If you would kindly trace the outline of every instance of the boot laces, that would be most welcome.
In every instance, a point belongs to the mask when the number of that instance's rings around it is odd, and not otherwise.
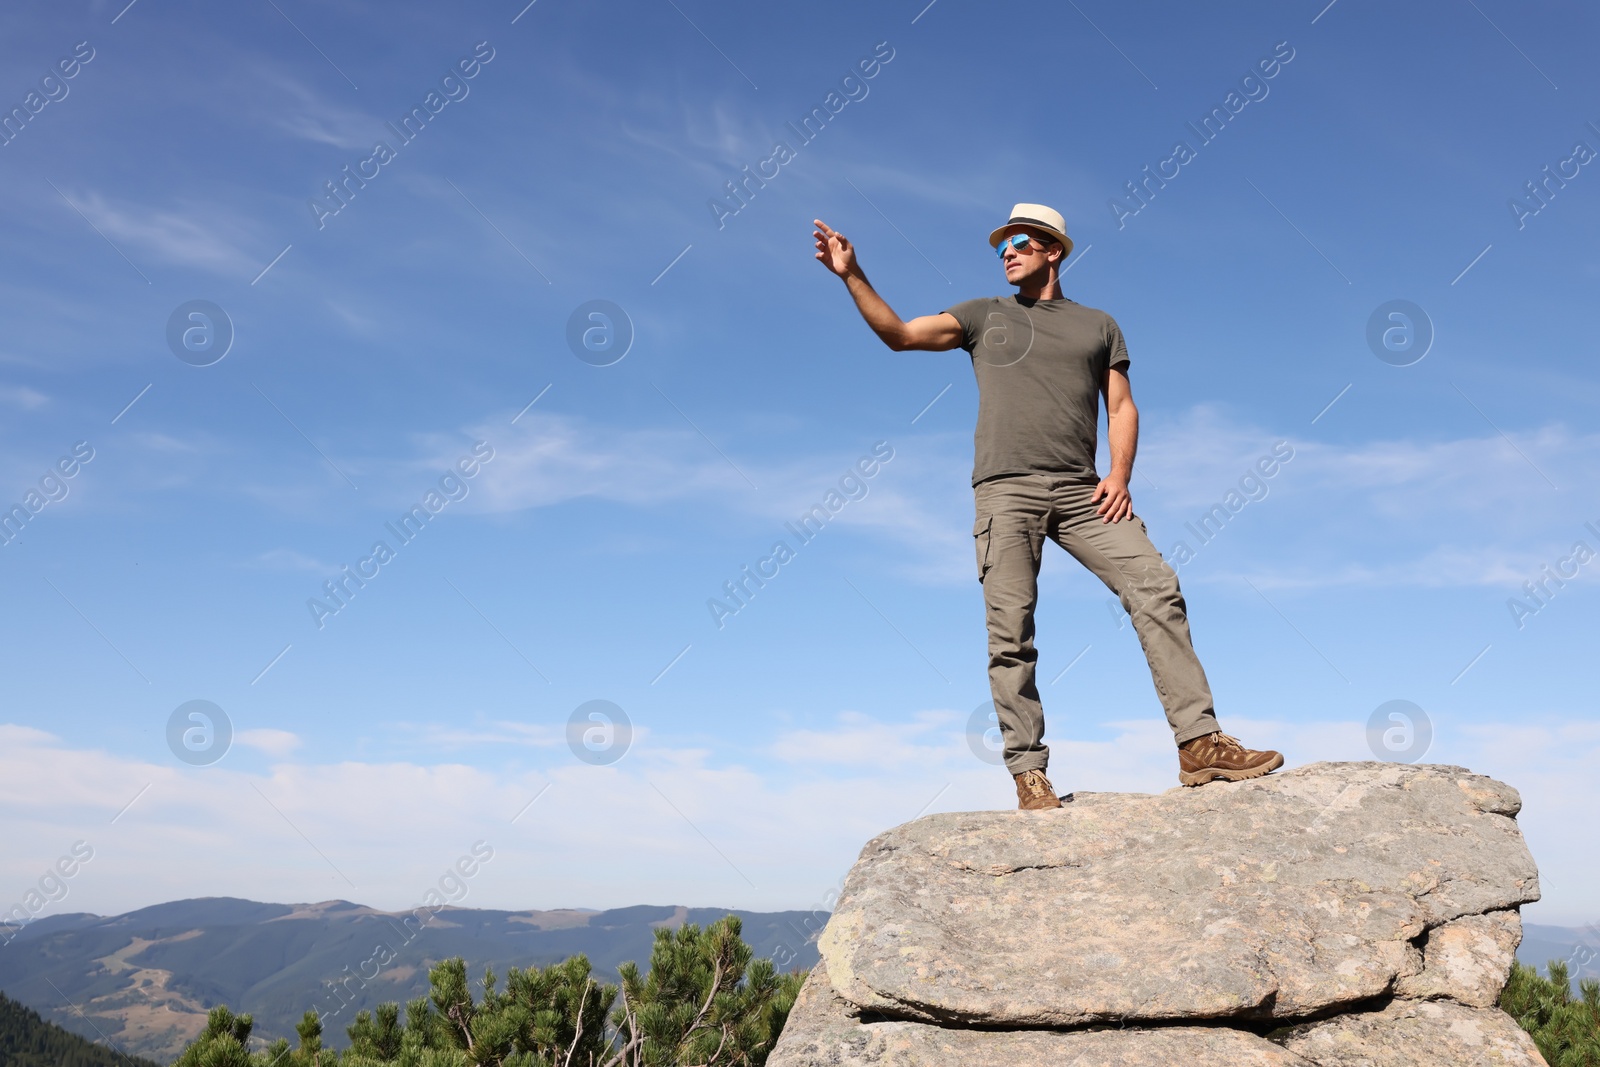
[[[1211,735],[1212,742],[1219,747],[1232,747],[1247,751],[1239,740],[1219,731]]]
[[[1038,796],[1053,795],[1051,790],[1047,784],[1047,779],[1042,771],[1033,770],[1024,773],[1021,777],[1021,784],[1024,790],[1031,796]]]

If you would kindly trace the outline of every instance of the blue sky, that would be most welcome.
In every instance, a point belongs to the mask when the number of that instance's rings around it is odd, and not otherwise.
[[[0,104],[27,112],[0,151],[8,255],[0,269],[0,498],[19,504],[80,441],[91,450],[0,552],[8,685],[0,716],[1,896],[9,908],[79,839],[96,851],[46,910],[116,912],[175,897],[220,894],[409,907],[474,840],[497,850],[463,903],[518,908],[668,903],[771,908],[824,904],[867,837],[925,811],[1011,806],[1011,782],[967,747],[968,718],[987,698],[981,599],[970,548],[973,378],[964,353],[889,353],[811,254],[813,217],[849,234],[878,290],[907,318],[1008,289],[984,238],[1018,200],[1056,205],[1077,242],[1065,293],[1115,316],[1127,337],[1143,429],[1133,502],[1163,552],[1281,441],[1294,456],[1180,573],[1224,728],[1300,763],[1369,758],[1368,717],[1391,699],[1421,706],[1434,730],[1427,758],[1498,776],[1524,791],[1523,826],[1546,878],[1538,922],[1597,919],[1592,648],[1599,563],[1574,560],[1575,541],[1600,552],[1593,316],[1600,171],[1573,150],[1600,151],[1594,12],[1569,3],[1529,13],[1495,0],[1403,11],[1361,3],[973,5],[953,1],[760,7],[677,2],[388,4],[116,2],[8,7]],[[1052,549],[1043,573],[1038,646],[1057,786],[1155,792],[1175,785],[1175,754],[1136,641],[1093,578]],[[707,606],[876,445],[893,458],[720,629]],[[220,761],[191,767],[168,748],[168,718],[191,699],[223,708],[234,735]],[[220,306],[235,334],[224,358],[196,367],[168,347],[168,318],[195,299]],[[1395,299],[1421,307],[1434,337],[1423,359],[1380,359],[1367,342],[1369,318]],[[568,716],[589,700],[613,701],[631,720],[613,762],[584,762],[568,746]],[[622,359],[577,358],[568,319],[592,300],[619,306],[634,336]],[[490,452],[409,544],[386,531],[479,444]],[[395,554],[321,627],[307,603],[381,539]],[[711,203],[783,139],[793,153],[735,212]],[[1519,620],[1507,604],[1548,565],[1578,572]],[[364,165],[381,139],[392,152],[333,214],[324,184]],[[1184,140],[1193,154],[1140,204],[1124,190]],[[833,94],[835,114],[808,144],[788,129]],[[409,143],[391,129],[417,105],[430,117]],[[1229,118],[1208,143],[1189,128],[1217,107]]]

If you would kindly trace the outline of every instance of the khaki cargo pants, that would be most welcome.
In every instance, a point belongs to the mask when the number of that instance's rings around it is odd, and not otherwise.
[[[1034,619],[1041,554],[1046,535],[1103,581],[1128,611],[1150,667],[1152,678],[1177,743],[1218,730],[1210,689],[1192,645],[1184,603],[1175,574],[1150,541],[1143,522],[1137,516],[1106,524],[1090,500],[1095,487],[1066,476],[1031,474],[995,478],[974,486],[976,521],[974,528],[977,564],[985,598],[991,690],[1003,738],[1005,766],[1013,774],[1047,767],[1049,751],[1043,740],[1045,719],[1035,679]]]

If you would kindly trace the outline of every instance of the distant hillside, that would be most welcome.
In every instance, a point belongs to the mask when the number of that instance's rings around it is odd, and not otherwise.
[[[1548,962],[1553,959],[1567,962],[1573,991],[1577,994],[1580,981],[1585,978],[1600,978],[1600,929],[1558,927],[1529,923],[1523,923],[1523,939],[1516,954],[1519,961],[1536,968],[1541,974],[1545,974]]]
[[[463,956],[475,981],[489,965],[501,976],[509,966],[547,965],[584,952],[599,979],[616,982],[616,967],[629,960],[648,963],[655,928],[691,922],[705,926],[729,913],[724,909],[642,906],[595,912],[577,910],[513,912],[446,907],[424,926],[410,913],[388,913],[341,900],[309,905],[268,904],[233,898],[205,898],[167,903],[113,917],[76,914],[49,916],[20,929],[0,953],[0,990],[71,1032],[93,1039],[108,1038],[121,1050],[167,1063],[203,1028],[206,1012],[218,1003],[254,1016],[257,1037],[295,1039],[294,1025],[308,1008],[325,1012],[325,1042],[340,1048],[348,1043],[344,1030],[360,1009],[426,995],[428,968],[441,959]],[[756,956],[774,959],[780,971],[811,968],[818,959],[813,940],[827,913],[734,911]]]
[[[154,1061],[121,1055],[112,1049],[91,1042],[41,1018],[36,1012],[0,994],[0,1067],[159,1067]]]

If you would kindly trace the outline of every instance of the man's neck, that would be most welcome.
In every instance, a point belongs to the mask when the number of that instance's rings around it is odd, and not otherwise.
[[[1017,294],[1019,298],[1031,300],[1041,300],[1062,299],[1063,295],[1056,271],[1052,270],[1047,273],[1045,277],[1037,281],[1028,280],[1019,284]]]

